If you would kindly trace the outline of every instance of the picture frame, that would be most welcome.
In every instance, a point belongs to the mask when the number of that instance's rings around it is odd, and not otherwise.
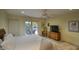
[[[71,32],[79,32],[79,21],[69,21],[68,25],[70,33]]]

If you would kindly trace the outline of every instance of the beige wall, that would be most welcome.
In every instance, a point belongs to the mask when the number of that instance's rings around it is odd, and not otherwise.
[[[9,33],[13,33],[12,34],[17,36],[25,34],[24,33],[24,21],[25,23],[24,17],[20,16],[12,15],[8,15],[8,18],[9,22],[8,20],[9,24]]]
[[[49,23],[51,24],[49,25],[59,25],[61,36],[61,40],[69,42],[79,46],[79,32],[69,32],[68,27],[68,21],[76,20],[79,21],[79,14],[77,13],[70,13],[72,14],[67,14],[56,17],[52,19],[50,19],[46,22]]]
[[[3,28],[5,29],[8,34],[8,20],[7,15],[4,11],[0,10],[0,29]]]

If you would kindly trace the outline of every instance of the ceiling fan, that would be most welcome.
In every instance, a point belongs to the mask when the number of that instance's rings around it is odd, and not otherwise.
[[[47,9],[43,9],[42,12],[42,18],[46,19],[53,18],[53,15],[52,17],[49,13],[48,15],[48,10]]]

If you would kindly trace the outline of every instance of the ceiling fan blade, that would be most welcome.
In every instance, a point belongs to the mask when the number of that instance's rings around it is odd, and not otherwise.
[[[42,18],[46,19],[50,18],[54,18],[47,13],[47,9],[43,9],[42,12]]]

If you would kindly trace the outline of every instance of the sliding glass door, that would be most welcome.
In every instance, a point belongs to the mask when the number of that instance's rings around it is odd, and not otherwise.
[[[25,30],[26,34],[32,34],[32,31],[31,33],[32,29],[32,27],[31,29],[32,23],[30,21],[26,21],[25,24]]]
[[[29,34],[27,35],[32,34],[36,34],[37,36],[38,32],[38,24],[35,22],[29,21],[25,21],[25,30],[26,34]]]
[[[32,33],[38,35],[38,24],[36,22],[32,22]]]

